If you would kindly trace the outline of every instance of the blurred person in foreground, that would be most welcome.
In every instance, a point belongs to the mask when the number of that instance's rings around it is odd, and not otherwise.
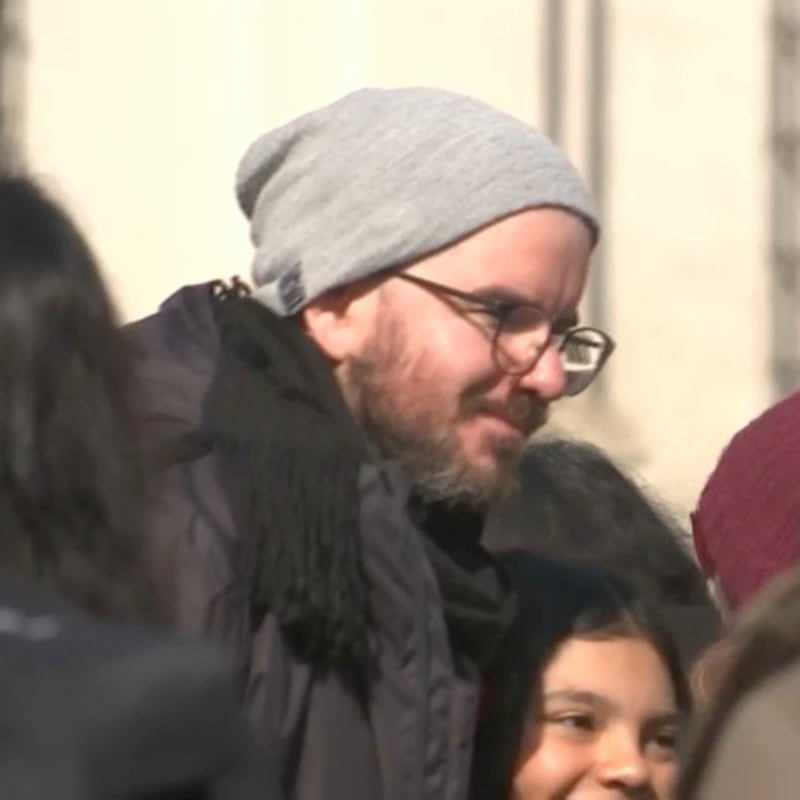
[[[585,798],[671,800],[678,772],[680,738],[691,710],[691,698],[675,645],[651,608],[625,584],[600,572],[568,567],[522,551],[504,553],[518,589],[520,610],[489,683],[477,739],[472,796],[477,800],[559,800]]]
[[[627,582],[659,612],[679,648],[684,666],[688,671],[695,660],[721,633],[720,616],[706,589],[705,578],[689,552],[688,541],[675,521],[603,452],[588,443],[559,438],[535,440],[523,453],[519,468],[519,487],[489,513],[483,541],[495,553],[518,548],[579,567],[599,569]]]
[[[479,683],[515,611],[506,574],[478,543],[484,509],[514,483],[517,460],[530,433],[544,423],[550,402],[585,389],[611,353],[613,343],[603,331],[579,326],[577,311],[599,225],[577,172],[553,144],[527,125],[477,100],[439,89],[361,90],[265,134],[252,145],[239,166],[236,189],[255,249],[252,294],[239,283],[182,288],[153,315],[128,329],[139,354],[138,373],[150,391],[141,412],[145,439],[160,468],[161,493],[150,505],[147,528],[160,585],[170,593],[173,619],[184,628],[209,633],[227,644],[240,666],[244,701],[266,752],[283,766],[284,787],[294,798],[462,798],[466,797]]]
[[[686,752],[686,761],[678,794],[679,800],[747,800],[764,797],[773,800],[788,800],[796,797],[800,780],[800,571],[796,568],[778,576],[752,599],[736,619],[726,640],[726,650],[717,667],[708,707]]]
[[[132,409],[133,389],[125,342],[116,328],[116,317],[91,250],[68,216],[29,180],[4,176],[0,185],[0,333],[4,346],[0,385],[0,564],[51,586],[73,604],[96,616],[150,619],[157,615],[157,602],[145,574],[140,535],[142,477],[137,453]]]
[[[71,218],[29,179],[0,176],[0,335],[4,344],[0,386],[0,795],[6,800],[123,800],[146,797],[156,800],[237,800],[278,795],[252,757],[251,738],[237,707],[233,673],[227,659],[213,647],[145,629],[142,623],[158,619],[158,603],[146,576],[140,527],[142,485],[131,406],[134,396],[124,342],[93,255]]]

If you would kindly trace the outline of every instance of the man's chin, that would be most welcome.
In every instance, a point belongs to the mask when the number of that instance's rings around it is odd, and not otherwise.
[[[469,461],[469,469],[465,471],[465,482],[472,485],[474,495],[483,497],[487,505],[506,498],[518,486],[518,467],[527,440],[523,437],[495,439],[485,451]]]
[[[482,444],[482,459],[485,465],[492,465],[495,470],[515,469],[526,447],[530,437],[525,431],[509,428],[504,431],[487,437]]]

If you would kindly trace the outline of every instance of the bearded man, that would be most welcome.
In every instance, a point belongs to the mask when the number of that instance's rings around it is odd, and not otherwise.
[[[164,303],[158,313],[129,327],[143,389],[142,434],[158,466],[152,483],[147,534],[153,571],[174,624],[222,640],[236,659],[244,704],[288,798],[321,798],[462,800],[466,797],[481,678],[515,610],[506,575],[478,544],[484,508],[509,490],[525,440],[544,422],[550,402],[588,387],[614,346],[606,333],[579,325],[577,311],[598,229],[593,207],[575,170],[553,144],[529,126],[476,100],[439,89],[361,90],[265,134],[246,153],[237,172],[238,202],[248,218],[255,251],[251,293],[240,281],[183,288]]]

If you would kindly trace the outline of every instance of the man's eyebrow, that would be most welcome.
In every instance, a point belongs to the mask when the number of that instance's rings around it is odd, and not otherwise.
[[[484,285],[470,290],[469,293],[488,300],[514,304],[525,304],[541,306],[535,299],[525,296],[519,292],[504,286],[494,285]]]
[[[542,304],[535,299],[505,286],[495,285],[486,285],[470,289],[469,293],[486,300],[510,304],[531,305],[546,311]],[[579,315],[577,311],[573,310],[558,316],[553,322],[560,327],[575,327],[579,322]]]
[[[577,327],[581,321],[577,311],[572,311],[558,317],[553,323],[556,328],[566,330]]]

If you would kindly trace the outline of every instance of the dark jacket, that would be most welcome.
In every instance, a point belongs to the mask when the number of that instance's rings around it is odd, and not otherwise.
[[[243,699],[267,758],[281,770],[287,796],[304,800],[346,797],[355,800],[459,800],[466,797],[477,697],[477,671],[468,660],[454,655],[450,647],[438,585],[425,553],[421,534],[405,512],[410,490],[400,472],[388,464],[364,464],[360,478],[362,547],[380,656],[374,675],[349,676],[319,668],[297,656],[285,640],[274,616],[268,613],[251,631],[247,564],[250,543],[235,528],[212,454],[181,450],[179,445],[153,483],[148,515],[148,550],[152,567],[176,625],[221,640],[235,657],[242,680]],[[162,455],[200,425],[203,400],[213,376],[219,345],[209,285],[185,288],[171,297],[157,314],[128,327],[144,389],[141,418],[147,449]]]
[[[280,792],[262,759],[256,760],[249,730],[237,707],[235,687],[227,659],[213,646],[113,622],[94,621],[63,604],[59,598],[42,587],[4,572],[0,577],[0,796],[6,800],[106,800],[137,797],[175,800],[201,796],[210,800],[277,800]]]

